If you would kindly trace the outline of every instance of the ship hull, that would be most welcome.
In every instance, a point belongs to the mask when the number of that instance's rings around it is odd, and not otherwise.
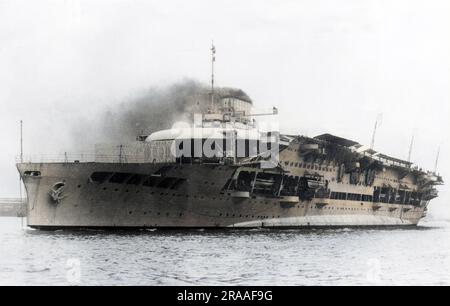
[[[224,188],[237,166],[195,164],[189,165],[147,163],[125,164],[101,163],[23,163],[17,165],[25,185],[28,199],[27,210],[28,227],[44,229],[73,228],[251,228],[265,227],[270,228],[290,228],[372,226],[415,226],[424,215],[424,207],[394,204],[325,199],[313,199],[305,201],[287,202],[280,198],[254,195],[247,197],[238,197]],[[179,187],[167,186],[146,186],[123,183],[95,182],[90,178],[94,172],[114,172],[144,174],[159,172],[163,167],[165,171],[164,176],[177,178],[183,182]],[[52,190],[63,182],[64,187],[58,198],[52,197]],[[40,175],[27,176],[31,171]]]

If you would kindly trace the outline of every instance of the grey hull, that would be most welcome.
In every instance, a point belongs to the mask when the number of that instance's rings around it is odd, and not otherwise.
[[[324,199],[315,199],[293,203],[286,203],[278,197],[252,196],[248,198],[236,197],[230,192],[224,191],[224,187],[237,166],[194,164],[172,165],[148,163],[135,164],[93,163],[23,163],[16,165],[23,178],[28,198],[28,226],[43,229],[68,228],[252,228],[260,227],[289,228],[348,226],[415,226],[424,215],[424,207],[407,205]],[[93,172],[100,171],[123,172],[143,174],[155,173],[163,167],[167,168],[165,175],[184,179],[184,183],[176,189],[127,184],[93,182],[90,178]],[[50,195],[52,187],[59,183],[64,183],[64,190],[59,201],[55,201]],[[26,176],[25,171],[38,171],[40,176]]]

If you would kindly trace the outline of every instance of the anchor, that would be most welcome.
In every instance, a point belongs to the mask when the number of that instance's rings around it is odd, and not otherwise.
[[[66,197],[62,195],[62,194],[65,188],[65,183],[63,182],[58,182],[53,185],[49,192],[51,199],[55,204],[60,204],[63,199]]]

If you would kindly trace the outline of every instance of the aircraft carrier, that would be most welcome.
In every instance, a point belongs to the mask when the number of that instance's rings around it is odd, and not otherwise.
[[[27,193],[27,226],[40,229],[73,228],[253,228],[261,227],[280,228],[351,226],[399,226],[416,225],[426,214],[430,201],[438,196],[437,185],[443,184],[442,178],[434,172],[422,170],[410,162],[389,156],[351,140],[328,134],[311,137],[281,134],[276,130],[262,130],[256,120],[257,116],[277,114],[276,108],[266,113],[254,113],[252,100],[241,90],[229,88],[216,88],[212,87],[211,92],[190,97],[192,120],[187,124],[138,136],[136,141],[125,144],[97,144],[94,155],[77,159],[66,155],[60,160],[21,161],[17,165]]]

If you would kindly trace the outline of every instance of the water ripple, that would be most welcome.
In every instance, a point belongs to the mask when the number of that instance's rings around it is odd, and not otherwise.
[[[255,229],[247,230],[183,230],[97,231],[80,231],[66,230],[51,232],[20,229],[20,218],[0,218],[0,285],[72,285],[71,273],[79,263],[79,284],[88,285],[332,285],[399,285],[403,284],[418,285],[450,285],[450,222],[430,222],[416,228],[370,229],[346,228],[336,229],[288,230]]]

